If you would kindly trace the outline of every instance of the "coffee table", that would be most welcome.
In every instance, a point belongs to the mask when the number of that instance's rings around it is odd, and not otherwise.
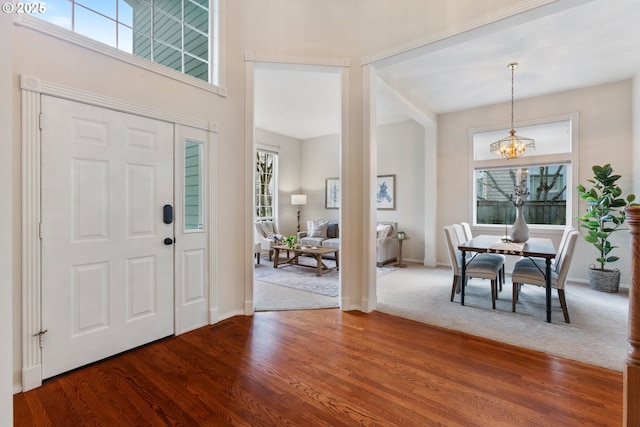
[[[274,268],[278,268],[278,266],[295,265],[303,267],[314,268],[317,270],[317,275],[320,276],[334,269],[339,269],[339,249],[315,246],[297,245],[295,247],[291,248],[285,245],[276,245],[271,248],[275,250],[274,257]],[[331,252],[335,254],[336,267],[328,267],[322,260],[323,255],[331,254]],[[315,258],[316,262],[315,266],[298,262],[300,255],[306,255]],[[280,260],[279,253],[281,251],[287,251],[287,260]],[[293,255],[289,255],[292,251]]]

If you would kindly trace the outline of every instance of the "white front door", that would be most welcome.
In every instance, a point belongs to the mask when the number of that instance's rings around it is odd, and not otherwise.
[[[173,205],[173,124],[51,97],[42,96],[42,166],[41,183],[42,205],[42,329],[47,330],[42,339],[42,379],[47,378],[169,335],[174,334],[174,269],[173,224],[163,222],[163,205]]]

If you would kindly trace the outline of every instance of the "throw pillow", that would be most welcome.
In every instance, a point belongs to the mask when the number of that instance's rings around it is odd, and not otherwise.
[[[327,237],[330,238],[339,238],[339,224],[334,222],[335,223],[328,223],[327,230]]]
[[[328,221],[322,220],[318,221],[310,221],[311,226],[308,231],[309,231],[308,237],[325,238],[327,237],[327,229]]]
[[[376,232],[377,238],[382,238],[389,237],[391,233],[392,230],[392,226],[388,224],[378,224],[376,228]]]
[[[274,225],[272,221],[262,221],[261,223],[261,227],[264,235],[267,236],[274,234],[275,230],[274,229]]]

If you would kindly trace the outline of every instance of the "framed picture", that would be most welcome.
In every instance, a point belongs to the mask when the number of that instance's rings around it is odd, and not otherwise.
[[[382,175],[377,177],[376,196],[375,194],[377,209],[382,210],[395,210],[395,206],[396,202],[395,197],[395,181],[396,175]]]
[[[325,209],[340,209],[340,182],[339,178],[326,178],[325,199]]]

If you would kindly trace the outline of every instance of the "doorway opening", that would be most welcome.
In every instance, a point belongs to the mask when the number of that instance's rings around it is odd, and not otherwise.
[[[253,282],[255,310],[259,311],[340,307],[340,192],[341,158],[341,67],[267,62],[256,62],[254,70],[254,156],[254,210],[253,219],[254,255]],[[301,251],[312,252],[330,247],[337,250],[322,255],[319,259],[314,253],[299,253],[273,248],[292,236]]]

